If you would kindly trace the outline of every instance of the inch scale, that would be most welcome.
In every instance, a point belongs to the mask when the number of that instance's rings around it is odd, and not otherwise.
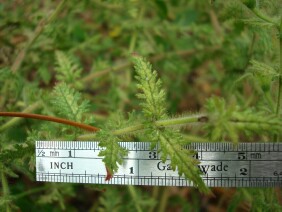
[[[118,172],[109,180],[105,180],[107,175],[105,167],[102,161],[102,157],[98,156],[101,149],[97,142],[89,141],[36,141],[36,180],[48,182],[82,183],[105,184],[128,185],[172,186],[193,186],[193,184],[182,176],[179,176],[177,171],[172,171],[169,158],[164,164],[161,160],[157,145],[154,149],[150,149],[150,142],[120,142],[119,144],[128,150],[128,155],[124,160],[123,164],[119,166]],[[203,173],[202,178],[206,185],[210,187],[269,187],[282,186],[282,143],[239,143],[237,146],[230,143],[191,143],[183,148],[195,150],[198,152],[192,157],[199,159],[198,169]]]

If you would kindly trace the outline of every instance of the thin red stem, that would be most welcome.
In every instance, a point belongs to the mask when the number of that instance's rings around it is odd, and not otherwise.
[[[93,126],[81,123],[61,118],[54,117],[37,114],[24,113],[20,112],[0,112],[0,116],[18,117],[36,119],[48,121],[65,124],[66,125],[68,125],[80,128],[85,130],[94,132],[99,130],[100,129]]]

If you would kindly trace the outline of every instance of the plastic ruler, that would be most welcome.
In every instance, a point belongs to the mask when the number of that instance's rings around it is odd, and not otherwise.
[[[130,185],[174,186],[193,186],[193,184],[182,176],[179,176],[177,171],[171,170],[169,158],[164,164],[160,159],[160,154],[157,147],[153,149],[150,148],[150,142],[120,142],[120,145],[129,151],[128,155],[119,169],[110,180],[106,180],[106,169],[101,157],[98,156],[100,149],[98,142],[90,141],[36,141],[36,177],[37,181],[52,182],[79,183]],[[200,163],[198,166],[199,170],[203,173],[202,178],[208,187],[273,187],[282,185],[282,144],[278,143],[240,143],[236,145],[229,143],[192,143],[183,147],[186,148],[196,150],[195,158],[199,159]]]

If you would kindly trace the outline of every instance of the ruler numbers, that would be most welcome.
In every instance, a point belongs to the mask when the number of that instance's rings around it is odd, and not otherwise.
[[[36,151],[37,181],[60,182],[90,183],[103,184],[150,185],[192,186],[194,186],[183,177],[179,176],[177,171],[172,171],[169,158],[164,164],[160,159],[160,155],[157,147],[151,150],[149,142],[120,142],[120,145],[129,150],[128,156],[124,159],[124,163],[120,166],[118,171],[111,180],[105,181],[107,173],[101,157],[98,154],[101,149],[98,145],[98,142],[86,141],[36,141]],[[205,183],[211,187],[217,186],[222,187],[270,187],[282,185],[282,152],[281,144],[277,143],[241,143],[236,146],[230,143],[191,143],[183,148],[196,150],[197,152],[193,157],[200,160],[198,167],[202,173],[202,177]]]

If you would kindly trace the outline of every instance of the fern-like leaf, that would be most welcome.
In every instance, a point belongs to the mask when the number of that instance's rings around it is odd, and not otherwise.
[[[171,169],[175,170],[177,169],[180,176],[184,174],[185,177],[192,181],[194,185],[202,191],[207,192],[208,190],[203,181],[200,175],[201,174],[197,166],[199,162],[192,157],[196,152],[189,150],[183,148],[183,144],[187,142],[183,138],[178,132],[171,129],[156,129],[148,133],[150,136],[152,141],[158,142],[160,146],[161,154],[161,158],[162,162],[166,161],[169,156],[171,164]]]
[[[248,201],[251,206],[251,211],[281,211],[282,207],[278,200],[276,192],[271,188],[264,189],[256,188],[239,188],[236,192],[229,204],[228,209],[228,211],[232,212],[234,211],[238,211],[238,205],[240,205],[240,203]]]
[[[258,74],[263,76],[278,77],[280,75],[279,72],[269,65],[264,63],[259,62],[255,60],[251,60],[250,63],[252,64],[251,69],[254,74]]]
[[[55,202],[57,202],[59,205],[61,210],[63,211],[66,209],[65,198],[67,197],[71,197],[75,195],[74,190],[72,186],[68,184],[56,184],[52,183],[48,188],[48,189],[44,195],[41,195],[38,201],[39,204],[44,204],[48,203],[49,204]]]
[[[60,51],[56,51],[55,53],[56,57],[56,64],[55,71],[57,72],[56,77],[58,81],[64,82],[68,84],[74,84],[78,86],[81,86],[81,84],[77,84],[79,80],[78,79],[80,78],[82,69],[81,68],[76,62],[73,58],[66,54]]]
[[[99,206],[97,211],[100,212],[104,212],[113,211],[111,212],[119,211],[123,204],[122,203],[122,195],[121,197],[119,190],[118,192],[115,188],[111,188],[111,189],[106,190],[103,194],[99,199]]]
[[[245,110],[247,111],[242,111],[234,112],[232,118],[233,125],[234,125],[239,129],[243,131],[251,131],[259,133],[265,132],[276,133],[281,133],[282,131],[282,119],[274,114],[267,114],[263,112],[258,111],[260,112],[249,110]]]
[[[118,170],[118,164],[122,164],[123,159],[128,153],[128,151],[120,146],[118,143],[119,139],[110,132],[111,131],[105,130],[101,130],[97,133],[97,137],[99,140],[99,146],[104,148],[104,149],[100,151],[99,156],[105,157],[103,159],[103,161],[107,169],[110,173],[111,175]]]
[[[64,83],[61,83],[56,86],[53,93],[54,97],[52,102],[55,107],[56,107],[59,114],[69,119],[77,121],[82,121],[82,114],[88,111],[88,106],[89,104],[87,100],[81,100],[81,95],[73,89],[69,87]]]
[[[30,156],[34,151],[34,145],[33,145],[29,143],[24,143],[22,144],[15,144],[10,147],[5,149],[0,152],[0,163],[11,163],[11,162],[16,160],[17,159],[21,159],[21,160],[28,155],[30,158]]]
[[[238,135],[240,131],[246,133],[250,133],[255,132],[260,133],[281,133],[282,129],[282,122],[281,118],[273,114],[268,114],[261,112],[253,111],[249,109],[247,110],[242,110],[238,107],[231,106],[227,107],[224,99],[215,97],[208,100],[206,107],[209,115],[209,123],[204,128],[210,133],[208,134],[212,141],[224,140],[227,136],[234,142],[238,142]]]
[[[238,142],[238,134],[236,129],[232,124],[230,121],[232,117],[233,112],[237,109],[233,106],[227,107],[224,99],[216,97],[215,97],[208,100],[206,106],[206,111],[207,109],[209,118],[209,122],[205,127],[205,128],[208,133],[208,137],[213,141],[223,141],[227,136],[231,138],[232,141],[237,142]]]
[[[168,130],[154,124],[156,120],[162,119],[167,117],[166,113],[165,100],[165,91],[161,89],[161,83],[160,79],[157,79],[157,75],[156,71],[153,71],[151,65],[142,58],[136,57],[134,61],[137,75],[136,78],[138,81],[138,87],[143,92],[137,95],[139,98],[143,100],[142,104],[144,116],[150,120],[151,122],[146,121],[147,131],[146,131],[148,138],[152,143],[152,148],[158,143],[160,147],[161,157],[162,161],[165,162],[167,158],[171,158],[171,166],[173,170],[178,169],[179,175],[183,175],[194,183],[195,186],[199,187],[199,189],[203,191],[207,191],[206,187],[200,176],[200,172],[196,165],[197,161],[192,158],[193,152],[186,150],[181,150],[183,143],[183,139],[181,135],[177,130],[171,129]]]
[[[165,108],[166,103],[165,98],[166,94],[164,90],[160,88],[162,84],[161,80],[157,79],[157,73],[156,71],[152,71],[152,67],[150,63],[146,62],[143,58],[137,57],[135,57],[134,60],[135,65],[135,69],[137,74],[136,78],[138,81],[137,87],[142,90],[142,93],[137,93],[137,97],[145,101],[140,105],[142,106],[144,115],[152,120],[157,120],[165,117],[166,115],[166,106]]]

